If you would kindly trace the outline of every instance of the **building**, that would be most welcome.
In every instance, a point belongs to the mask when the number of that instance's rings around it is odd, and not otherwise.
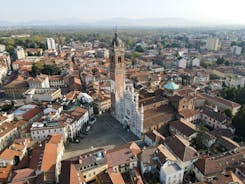
[[[176,63],[177,68],[186,68],[187,66],[187,60],[184,58],[180,58],[182,59],[178,59]]]
[[[195,58],[191,61],[192,67],[200,67],[200,59],[196,58]]]
[[[112,42],[110,54],[111,63],[110,64],[110,68],[111,88],[111,111],[112,115],[118,119],[123,119],[122,115],[123,116],[121,112],[123,112],[124,111],[122,101],[124,93],[125,87],[125,72],[124,53],[124,46],[122,42],[119,38],[116,32],[115,36]]]
[[[237,55],[237,56],[241,55],[242,51],[242,47],[237,46],[233,46],[232,45],[231,50],[232,55]]]
[[[0,83],[1,85],[7,75],[8,71],[8,67],[5,62],[1,62],[1,59],[0,62]]]
[[[34,102],[52,102],[56,100],[57,99],[62,97],[60,89],[48,88],[43,88],[39,89],[29,89],[25,92],[23,93],[23,97],[25,97],[27,103]]]
[[[16,78],[18,79],[14,80],[3,87],[5,95],[8,97],[12,97],[13,99],[17,98],[21,98],[23,97],[23,93],[29,89],[29,86],[27,81],[22,78],[23,79],[19,78]]]
[[[24,59],[26,57],[24,49],[20,46],[17,46],[17,48],[15,48],[15,53],[17,57],[17,59]]]
[[[198,97],[205,99],[206,104],[210,106],[217,107],[218,111],[221,111],[222,112],[228,109],[232,112],[232,115],[235,115],[239,110],[241,106],[240,104],[225,99],[220,97],[208,95],[206,94],[198,94]]]
[[[177,162],[177,158],[163,145],[162,144],[158,146],[156,153],[157,162],[160,164],[160,179],[161,183],[166,184],[181,184],[183,180],[184,173],[184,169],[179,166]]]
[[[243,76],[235,74],[227,74],[225,78],[225,83],[228,87],[243,88],[245,85],[245,76]]]
[[[118,37],[116,32],[114,40],[112,42],[110,66],[111,88],[111,112],[114,117],[126,128],[133,132],[137,137],[142,138],[143,134],[147,132],[155,129],[159,129],[163,126],[169,121],[173,120],[174,116],[173,109],[167,105],[168,101],[165,97],[164,99],[163,91],[159,90],[154,92],[150,92],[143,90],[139,90],[135,88],[133,82],[125,79],[125,71],[124,50],[122,42]]]
[[[62,76],[58,76],[58,75],[56,76],[49,76],[49,83],[51,88],[62,88],[67,87],[68,84],[67,84],[65,80]]]
[[[190,147],[190,142],[183,138],[183,137],[176,135],[175,136],[166,138],[165,143],[166,148],[169,149],[172,154],[176,156],[178,165],[186,172],[190,171],[194,163],[198,160],[199,155],[197,151],[191,146]]]
[[[81,169],[78,167],[70,161],[69,160],[67,161],[62,161],[61,164],[61,173],[59,177],[59,183],[62,184],[73,183],[86,184],[85,178],[83,176],[79,169]]]
[[[0,44],[0,52],[4,52],[6,48],[6,46],[2,44]]]
[[[96,176],[100,173],[106,170],[107,168],[106,153],[104,149],[95,149],[95,150],[88,152],[73,158],[69,159],[73,165],[77,168],[79,168],[79,171],[86,182],[90,182],[96,180]]]
[[[12,124],[12,123],[7,122],[0,124],[0,151],[1,151],[7,146],[11,144],[12,142],[18,135],[17,127]]]
[[[53,38],[47,38],[46,41],[47,46],[48,50],[56,50],[56,46],[55,41]]]
[[[129,170],[134,168],[137,167],[138,159],[138,154],[142,153],[141,152],[141,150],[135,142],[133,142],[115,148],[107,151],[106,156],[108,166],[108,170],[110,170],[114,173],[123,173],[129,171]]]
[[[49,79],[50,78],[46,75],[43,74],[39,75],[34,78],[28,80],[29,86],[31,88],[50,88]]]
[[[201,121],[205,124],[215,129],[228,129],[233,133],[235,132],[235,128],[233,127],[231,123],[231,119],[224,114],[221,113],[208,107],[204,107],[200,112],[200,116],[199,116]]]
[[[30,129],[32,141],[33,140],[40,142],[47,139],[51,134],[62,134],[63,136],[63,141],[66,142],[68,138],[68,133],[66,124],[59,122],[46,122],[40,123],[36,122],[38,123],[33,123],[31,129]]]
[[[206,45],[206,49],[212,51],[218,51],[220,48],[220,42],[218,38],[208,38],[207,41]]]
[[[184,120],[184,119],[181,118],[180,120],[173,121],[169,123],[169,129],[171,133],[171,134],[175,135],[179,135],[183,137],[189,141],[193,138],[196,137],[197,131],[196,125]]]
[[[16,165],[17,160],[21,161],[26,154],[27,156],[27,148],[30,140],[28,139],[16,139],[8,148],[4,149],[4,150],[0,155],[0,163],[4,163],[3,162],[8,165]]]
[[[63,139],[61,134],[53,134],[55,135],[51,135],[50,139],[45,145],[40,171],[44,173],[44,179],[43,177],[44,183],[58,183],[59,181],[59,176],[61,168],[61,160],[64,150]]]

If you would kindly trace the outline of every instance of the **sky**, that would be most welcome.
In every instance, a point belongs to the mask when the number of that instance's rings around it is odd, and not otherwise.
[[[155,18],[182,18],[190,20],[205,21],[228,21],[239,24],[245,24],[245,15],[244,11],[245,7],[245,0],[39,0],[0,0],[1,7],[0,16],[0,21],[17,22],[24,22],[36,20],[46,21],[75,19],[86,22],[114,18],[130,18],[134,19]]]

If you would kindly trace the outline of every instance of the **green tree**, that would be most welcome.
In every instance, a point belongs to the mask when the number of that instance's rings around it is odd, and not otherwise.
[[[139,46],[136,46],[135,51],[138,52],[144,52],[144,50],[142,46],[141,45],[137,45]]]
[[[236,133],[237,135],[242,137],[245,138],[245,105],[242,105],[242,106],[239,111],[235,116],[236,117],[234,117],[232,122],[236,130]]]
[[[218,58],[216,62],[216,64],[220,65],[225,63],[225,61],[223,57],[222,58]]]
[[[226,109],[224,112],[228,117],[232,118],[232,113],[230,109]]]

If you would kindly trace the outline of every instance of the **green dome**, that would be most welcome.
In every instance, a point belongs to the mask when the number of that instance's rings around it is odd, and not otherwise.
[[[171,80],[172,81],[168,81],[167,84],[164,85],[164,88],[170,90],[175,90],[179,89],[179,85],[176,84]]]

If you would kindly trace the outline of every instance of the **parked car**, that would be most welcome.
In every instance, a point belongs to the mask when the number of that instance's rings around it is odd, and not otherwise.
[[[79,139],[75,139],[74,141],[73,139],[73,143],[78,143],[76,144],[80,143],[80,140]]]

